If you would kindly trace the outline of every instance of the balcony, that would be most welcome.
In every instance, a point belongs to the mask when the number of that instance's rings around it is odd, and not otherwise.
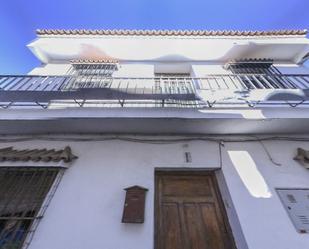
[[[0,76],[0,104],[1,108],[38,106],[45,108],[86,107],[164,107],[189,108],[204,108],[217,106],[248,105],[252,107],[258,105],[285,105],[296,106],[300,104],[306,105],[309,97],[309,75],[290,75],[274,74],[270,75],[254,74],[226,74],[222,75],[208,75],[203,78],[138,78],[90,76],[56,76],[6,75]]]

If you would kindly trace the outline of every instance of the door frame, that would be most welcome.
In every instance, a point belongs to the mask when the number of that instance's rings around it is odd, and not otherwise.
[[[154,236],[154,248],[157,249],[159,239],[157,229],[159,225],[159,218],[157,212],[159,205],[158,176],[163,175],[208,175],[213,176],[214,189],[215,189],[217,195],[220,208],[222,211],[223,219],[229,235],[234,242],[236,249],[248,249],[248,246],[241,228],[239,220],[231,198],[224,176],[221,168],[166,168],[156,167],[154,171]]]

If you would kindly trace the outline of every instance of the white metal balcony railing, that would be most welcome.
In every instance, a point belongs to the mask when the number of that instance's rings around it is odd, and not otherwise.
[[[247,102],[269,103],[270,100],[274,100],[284,102],[296,101],[303,102],[307,101],[309,88],[309,75],[287,75],[275,74],[271,75],[251,74],[234,74],[228,75],[211,75],[201,78],[137,78],[90,76],[34,76],[28,75],[16,76],[8,75],[0,76],[0,106],[5,108],[11,106],[20,106],[39,105],[46,108],[51,105],[62,104],[68,106],[71,104],[81,106],[93,105],[100,106],[123,106],[180,107],[204,107],[211,106],[209,101],[224,104],[242,101]],[[257,92],[275,95],[280,92],[280,97],[269,99],[254,99],[252,93]]]

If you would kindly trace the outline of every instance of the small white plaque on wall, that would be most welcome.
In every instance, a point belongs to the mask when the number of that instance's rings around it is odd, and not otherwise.
[[[298,232],[303,233],[309,233],[309,189],[277,189],[278,194],[291,220]]]

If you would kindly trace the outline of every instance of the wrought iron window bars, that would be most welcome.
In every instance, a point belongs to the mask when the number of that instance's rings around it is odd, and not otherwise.
[[[64,170],[59,168],[37,167],[0,167],[0,180],[1,184],[0,193],[0,248],[5,249],[18,249],[27,247],[27,246],[31,239],[38,222],[42,217],[56,188],[58,184],[59,178],[63,171]]]

